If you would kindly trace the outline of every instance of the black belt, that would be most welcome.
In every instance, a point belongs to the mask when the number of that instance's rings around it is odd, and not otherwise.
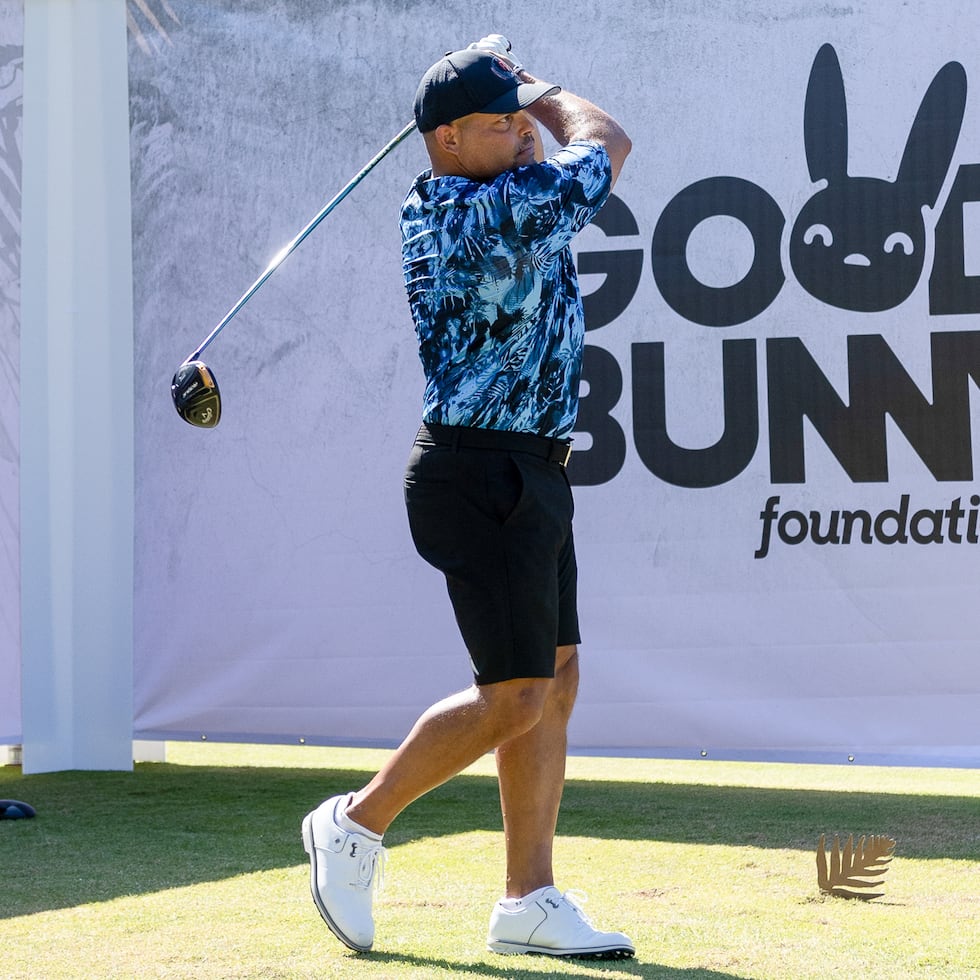
[[[423,438],[427,436],[437,445],[448,445],[454,448],[471,448],[523,452],[567,466],[572,450],[572,440],[544,437],[529,433],[473,427],[451,426],[424,422],[418,433]]]

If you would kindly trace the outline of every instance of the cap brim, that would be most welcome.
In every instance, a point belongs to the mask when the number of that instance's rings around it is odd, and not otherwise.
[[[535,102],[544,97],[556,94],[561,90],[559,86],[543,82],[524,82],[505,93],[478,111],[482,113],[497,114],[504,114],[526,108]]]

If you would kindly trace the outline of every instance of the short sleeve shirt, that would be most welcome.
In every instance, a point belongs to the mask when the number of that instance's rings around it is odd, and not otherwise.
[[[573,428],[576,419],[584,333],[582,302],[569,244],[573,236],[593,220],[611,189],[611,164],[603,145],[590,141],[574,141],[540,163],[505,172],[488,184],[456,176],[433,178],[428,170],[415,179],[401,212],[404,276],[426,382],[422,415],[425,422],[530,432],[545,436],[566,436]]]

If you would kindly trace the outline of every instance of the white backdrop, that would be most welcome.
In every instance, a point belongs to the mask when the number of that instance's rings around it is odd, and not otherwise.
[[[19,3],[0,3],[0,744],[17,741],[21,730],[20,683],[19,495],[20,291],[20,217],[22,93],[23,89],[23,9]]]
[[[175,416],[167,389],[174,369],[327,198],[408,121],[417,77],[441,53],[492,30],[507,33],[531,70],[610,109],[635,142],[612,204],[575,245],[592,325],[575,462],[584,680],[571,731],[575,748],[722,756],[980,763],[977,571],[976,387],[980,209],[980,115],[968,96],[960,130],[953,96],[926,133],[920,169],[938,171],[939,207],[889,226],[890,296],[865,313],[842,277],[862,268],[853,257],[821,279],[808,249],[830,248],[829,225],[862,214],[865,227],[880,218],[864,199],[898,193],[867,181],[844,207],[828,205],[794,258],[794,222],[824,185],[808,165],[803,114],[811,68],[823,44],[836,49],[846,94],[849,175],[894,181],[919,103],[944,64],[960,62],[970,85],[980,78],[972,2],[855,3],[804,9],[766,0],[581,5],[502,0],[489,23],[470,3],[168,2],[130,43],[136,350],[136,736],[201,737],[387,744],[399,740],[422,708],[470,679],[440,578],[413,553],[401,501],[401,471],[418,422],[422,380],[400,274],[397,211],[410,180],[426,161],[414,136],[380,166],[281,268],[206,353],[221,385],[225,415],[215,431],[192,430]],[[867,511],[868,541],[817,544],[806,532],[843,534],[845,512]],[[833,72],[820,69],[815,104],[831,105]],[[843,129],[825,113],[812,145]],[[943,160],[944,126],[956,149]],[[743,281],[755,263],[759,288]],[[852,220],[835,242],[861,230]]]

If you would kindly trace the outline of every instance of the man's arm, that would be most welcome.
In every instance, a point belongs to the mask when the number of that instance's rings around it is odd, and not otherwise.
[[[558,94],[539,99],[526,110],[537,121],[563,146],[574,140],[588,139],[603,144],[610,158],[612,169],[612,180],[614,185],[622,166],[632,147],[631,141],[623,128],[612,116],[586,100],[562,89]],[[520,75],[524,81],[535,82],[539,80],[522,69]]]

